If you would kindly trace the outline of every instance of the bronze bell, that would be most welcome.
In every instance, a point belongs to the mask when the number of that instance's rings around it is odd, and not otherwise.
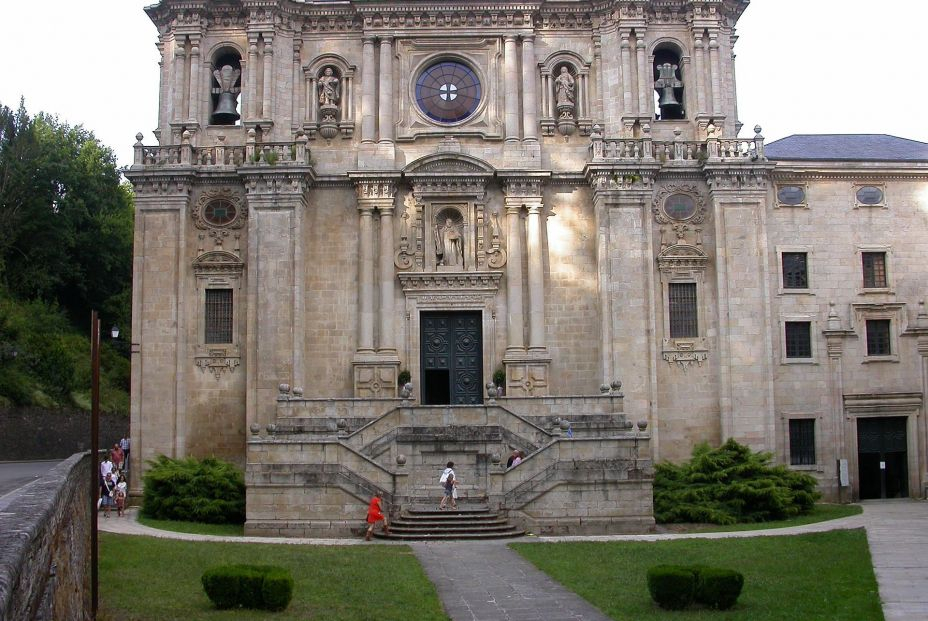
[[[236,93],[231,92],[223,92],[219,94],[218,103],[213,114],[213,123],[218,124],[234,124],[240,117],[237,111]]]

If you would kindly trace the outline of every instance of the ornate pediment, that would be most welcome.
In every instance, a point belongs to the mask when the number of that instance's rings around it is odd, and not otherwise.
[[[661,271],[700,270],[704,270],[708,263],[709,259],[705,252],[700,248],[686,244],[674,244],[663,249],[657,257],[658,266]]]
[[[409,164],[404,170],[405,176],[414,178],[419,175],[425,175],[430,176],[447,174],[457,176],[469,176],[473,175],[482,177],[494,175],[494,168],[487,163],[477,158],[462,154],[440,153],[421,158]]]
[[[194,260],[193,265],[194,273],[198,275],[222,274],[233,275],[242,275],[244,264],[238,256],[230,252],[218,250],[204,253],[199,256]]]

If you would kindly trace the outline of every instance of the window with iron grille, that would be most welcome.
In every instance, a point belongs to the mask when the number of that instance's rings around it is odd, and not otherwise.
[[[862,252],[863,282],[864,288],[887,288],[886,265],[886,252]]]
[[[815,452],[815,419],[789,419],[789,439],[790,461],[790,465],[815,465],[816,461]]]
[[[669,301],[670,338],[690,338],[698,336],[696,283],[669,283],[668,293]]]
[[[812,358],[811,333],[811,322],[805,321],[787,321],[785,324],[785,340],[786,358]]]
[[[232,322],[233,314],[232,299],[232,289],[207,289],[205,301],[205,343],[209,344],[232,343]]]
[[[809,285],[808,282],[808,266],[807,253],[803,252],[784,252],[782,255],[782,263],[783,285],[783,289],[807,289]]]
[[[866,320],[867,356],[888,356],[892,354],[890,336],[890,319]]]

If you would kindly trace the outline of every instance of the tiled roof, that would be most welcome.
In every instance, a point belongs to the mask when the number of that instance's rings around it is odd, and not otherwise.
[[[928,143],[882,134],[797,134],[769,143],[765,148],[765,154],[770,160],[813,160],[878,161],[928,161]]]

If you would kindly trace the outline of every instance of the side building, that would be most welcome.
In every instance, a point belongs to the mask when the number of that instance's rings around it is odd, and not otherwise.
[[[231,0],[162,0],[146,10],[159,29],[161,84],[156,147],[138,142],[129,176],[137,195],[133,311],[132,458],[137,469],[158,454],[225,457],[246,468],[250,533],[336,535],[350,531],[376,488],[400,511],[433,496],[441,464],[458,463],[468,501],[490,505],[538,532],[620,532],[650,527],[653,460],[685,460],[695,444],[733,438],[816,475],[829,499],[921,494],[927,477],[924,419],[928,318],[924,310],[928,232],[928,145],[886,136],[796,136],[765,146],[760,126],[739,139],[734,63],[735,26],[747,0],[655,0],[494,2]],[[501,466],[512,449],[529,455],[516,470]]]

